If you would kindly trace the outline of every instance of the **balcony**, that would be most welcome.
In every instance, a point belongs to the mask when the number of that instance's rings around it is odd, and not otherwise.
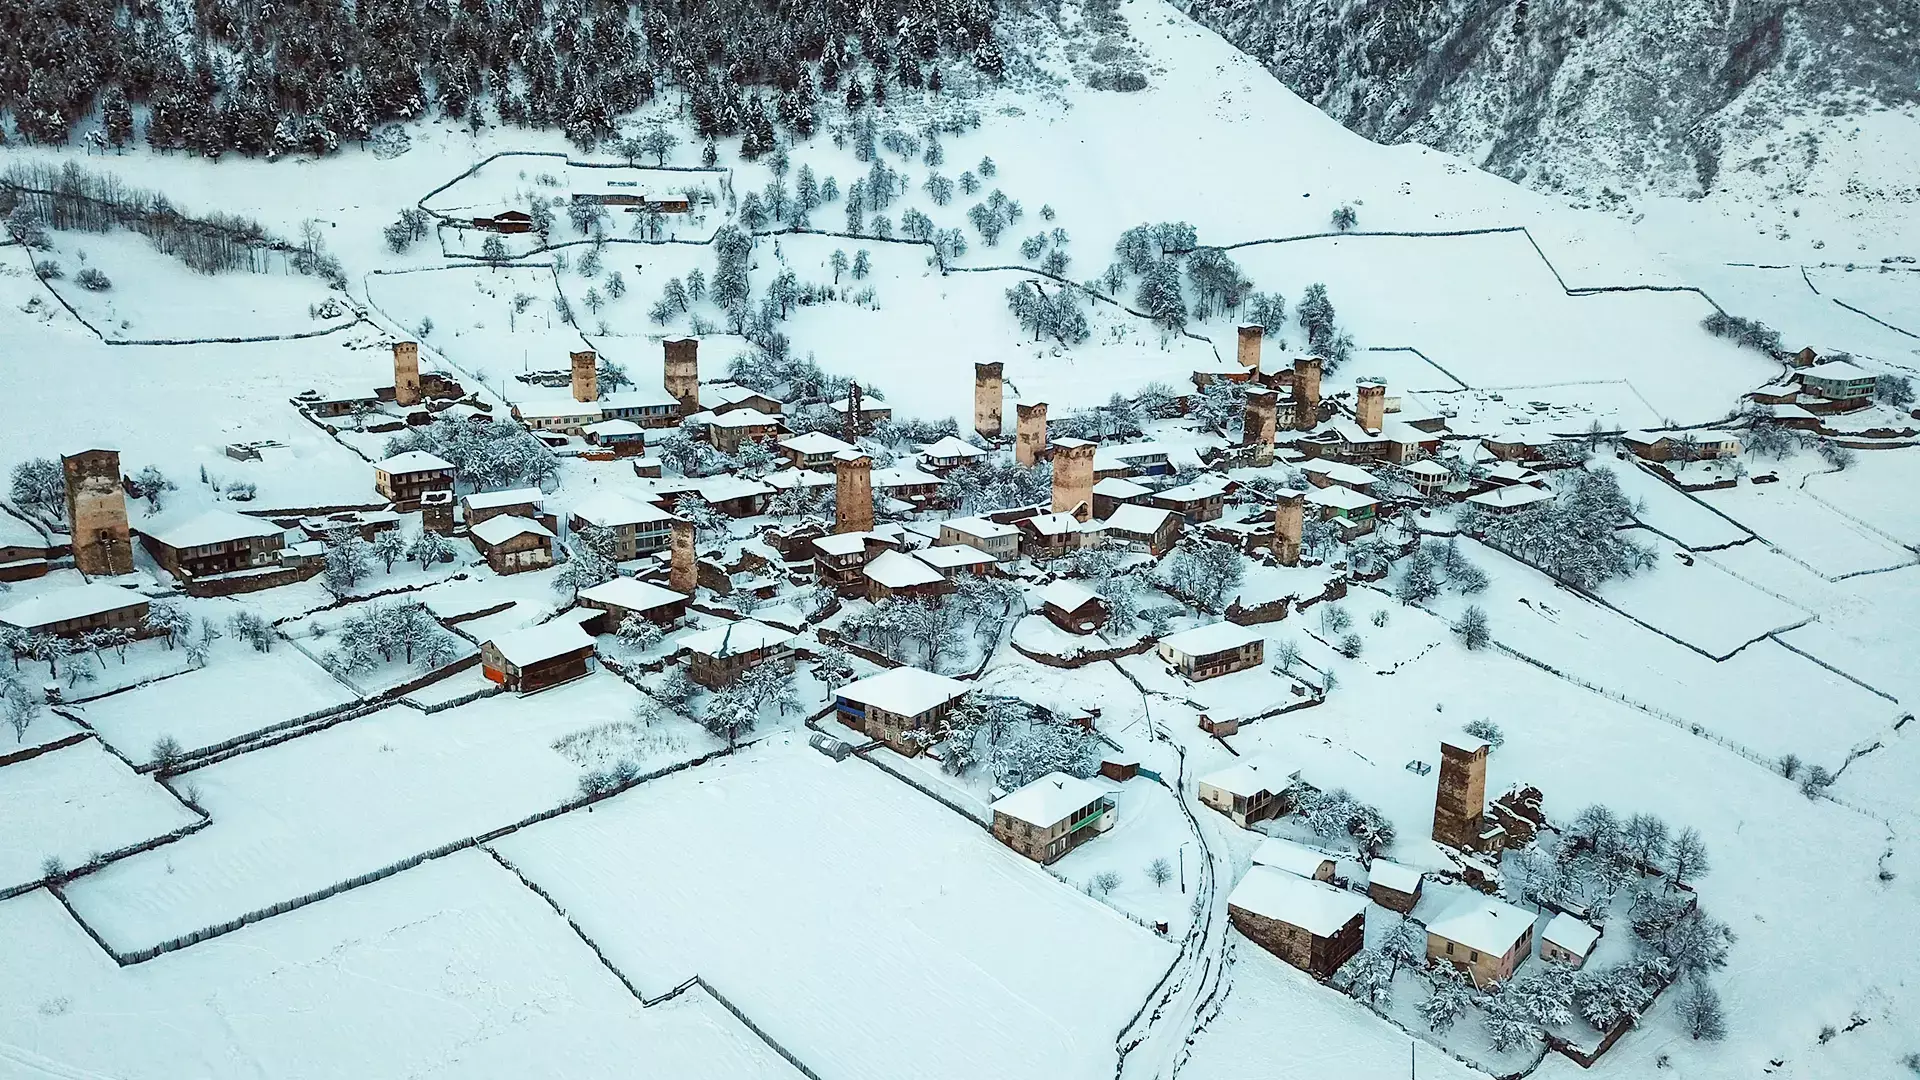
[[[1083,828],[1094,824],[1114,807],[1111,800],[1103,799],[1092,807],[1090,811],[1080,818],[1069,825],[1067,831],[1069,835]]]

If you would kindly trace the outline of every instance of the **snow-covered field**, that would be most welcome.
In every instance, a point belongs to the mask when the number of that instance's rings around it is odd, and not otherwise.
[[[657,993],[696,973],[709,978],[777,1040],[824,1076],[855,1078],[1100,1077],[1111,1075],[1114,1038],[1172,957],[1173,947],[1050,877],[955,814],[862,762],[835,763],[798,743],[776,744],[643,786],[594,809],[520,831],[495,845],[515,866],[548,891],[646,994]]]
[[[222,655],[207,667],[155,682],[139,691],[102,698],[73,708],[110,744],[135,762],[150,761],[155,742],[168,736],[190,751],[354,699],[352,691],[298,650],[282,642],[267,654],[235,649]]]
[[[0,769],[0,819],[7,823],[0,831],[0,889],[37,880],[46,875],[42,865],[51,858],[68,869],[87,862],[97,855],[150,839],[191,823],[199,817],[150,777],[136,774],[91,738]]]
[[[75,883],[68,894],[77,909],[115,948],[138,949],[306,894],[447,843],[473,837],[575,798],[581,768],[550,747],[566,734],[630,716],[640,695],[610,674],[601,673],[533,697],[498,696],[429,715],[401,705],[180,776],[176,782],[195,786],[215,825],[179,843],[119,863]],[[689,729],[686,757],[713,747],[697,729]],[[640,762],[643,770],[671,762]]]
[[[1761,485],[1743,482],[1737,488],[1699,493],[1703,501],[1762,536],[1782,552],[1821,575],[1833,578],[1914,563],[1916,556],[1892,540],[1840,514],[1789,482]]]
[[[268,1076],[305,1080],[351,1076],[518,1078],[536,1075],[615,1075],[642,1064],[655,1075],[710,1080],[763,1080],[800,1076],[697,986],[672,1001],[643,1008],[550,907],[484,853],[468,850],[197,947],[123,970],[100,952],[50,894],[39,890],[0,904],[0,1000],[0,1074],[12,1077],[229,1078]]]

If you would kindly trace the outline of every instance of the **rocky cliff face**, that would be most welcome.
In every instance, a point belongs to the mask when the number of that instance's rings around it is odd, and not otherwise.
[[[1920,103],[1920,3],[1915,0],[1191,0],[1189,14],[1259,60],[1292,89],[1359,133],[1382,142],[1415,141],[1468,157],[1491,171],[1545,190],[1595,194],[1604,190],[1691,194],[1713,191],[1733,169],[1785,178],[1814,169],[1826,140],[1845,137],[1860,114],[1884,108],[1912,110]]]

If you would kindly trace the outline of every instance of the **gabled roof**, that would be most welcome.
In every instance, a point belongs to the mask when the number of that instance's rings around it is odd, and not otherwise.
[[[1538,487],[1525,484],[1514,484],[1489,490],[1469,497],[1466,501],[1476,505],[1499,508],[1522,506],[1553,500],[1553,493]]]
[[[617,419],[605,420],[584,427],[583,431],[588,434],[603,437],[644,435],[644,429],[631,420]]]
[[[1041,536],[1060,535],[1074,532],[1079,529],[1080,521],[1071,514],[1065,513],[1050,513],[1024,519],[1019,523]]]
[[[427,451],[413,450],[392,456],[375,463],[375,468],[390,475],[437,470],[453,470],[453,465]]]
[[[949,544],[916,549],[912,555],[931,566],[940,569],[948,569],[967,566],[992,564],[997,561],[993,555],[967,544]]]
[[[1284,838],[1269,836],[1256,847],[1251,859],[1255,865],[1273,867],[1304,877],[1314,877],[1325,864],[1338,861],[1333,856]]]
[[[1117,506],[1106,522],[1108,529],[1132,534],[1149,535],[1156,533],[1175,512],[1167,509],[1128,503]]]
[[[1016,534],[1020,530],[1014,525],[998,523],[984,517],[973,516],[951,519],[943,523],[945,527],[949,527],[960,533],[980,539],[988,539]]]
[[[470,530],[470,535],[489,546],[496,546],[524,534],[530,534],[550,539],[555,535],[539,522],[521,516],[504,514],[491,517],[473,526]]]
[[[864,552],[869,533],[863,532],[848,532],[825,535],[815,538],[812,542],[816,549],[830,556],[844,556]]]
[[[877,708],[902,716],[916,716],[964,696],[969,687],[965,683],[914,667],[899,667],[835,689],[835,697]]]
[[[1241,760],[1230,766],[1198,778],[1199,784],[1215,787],[1235,795],[1250,797],[1262,792],[1279,793],[1289,787],[1298,771],[1291,771],[1274,759],[1257,757]]]
[[[673,516],[653,505],[616,492],[602,492],[575,505],[572,512],[574,516],[597,528],[614,528],[669,519]]]
[[[1190,483],[1159,491],[1155,497],[1172,501],[1187,502],[1202,500],[1223,495],[1230,483],[1224,479],[1216,477],[1202,477]]]
[[[1376,858],[1368,868],[1369,882],[1401,893],[1412,894],[1420,885],[1424,875],[1422,871],[1383,859]]]
[[[1829,360],[1820,362],[1796,372],[1802,378],[1811,377],[1819,379],[1845,381],[1875,378],[1874,374],[1846,361]]]
[[[1601,935],[1601,931],[1568,914],[1562,912],[1556,914],[1548,923],[1541,935],[1543,941],[1555,944],[1578,956],[1586,956]]]
[[[827,454],[836,454],[842,451],[856,449],[851,445],[823,431],[812,431],[781,440],[778,445],[784,448],[804,455]]]
[[[515,666],[520,668],[582,649],[592,649],[593,641],[576,622],[562,618],[543,624],[502,635],[492,640],[492,644],[502,657]]]
[[[597,402],[579,402],[570,397],[553,397],[516,403],[513,407],[516,414],[524,418],[556,418],[563,417],[596,418],[602,414],[602,406]]]
[[[1336,485],[1325,488],[1315,488],[1307,493],[1306,501],[1313,504],[1351,510],[1377,505],[1378,500],[1372,497],[1343,486]]]
[[[463,501],[469,509],[484,509],[531,504],[536,507],[542,506],[544,499],[544,493],[539,487],[522,487],[488,492],[473,493],[464,497]]]
[[[866,564],[864,571],[867,578],[885,587],[896,589],[941,583],[947,580],[938,571],[924,562],[905,553],[889,550],[881,553]]]
[[[944,484],[945,481],[940,477],[909,466],[896,466],[872,471],[871,480],[874,487],[882,490],[902,487]]]
[[[1234,907],[1305,930],[1316,937],[1330,937],[1364,914],[1368,901],[1361,895],[1268,866],[1254,865],[1229,896],[1229,903]]]
[[[994,802],[991,806],[992,811],[1044,828],[1058,824],[1080,810],[1104,798],[1107,792],[1096,784],[1060,771],[1055,771],[1039,778]]]
[[[1128,500],[1151,494],[1153,490],[1123,477],[1114,476],[1101,480],[1095,484],[1092,490],[1094,494],[1121,500]]]
[[[924,456],[937,459],[954,458],[968,458],[984,456],[987,452],[964,441],[955,436],[948,435],[931,444],[922,445],[920,452]]]
[[[1266,634],[1259,628],[1224,621],[1193,628],[1161,638],[1162,645],[1189,656],[1204,656],[1238,648],[1250,643],[1264,640]]]
[[[133,531],[151,538],[168,547],[181,549],[245,539],[282,535],[284,531],[272,522],[219,508],[183,508],[144,519],[133,526]]]
[[[1429,932],[1474,950],[1497,957],[1505,955],[1534,924],[1535,914],[1522,908],[1476,893],[1466,893],[1426,926]]]
[[[1348,463],[1324,459],[1316,459],[1304,463],[1299,467],[1303,473],[1322,475],[1335,483],[1368,486],[1378,482],[1378,477],[1364,468]]]
[[[647,611],[689,600],[686,595],[635,578],[622,576],[580,591],[579,599],[596,604],[604,604],[630,611]]]
[[[742,428],[777,425],[780,421],[780,417],[767,414],[752,408],[740,408],[725,413],[714,415],[707,421],[708,425],[724,428]]]
[[[678,640],[681,646],[700,655],[716,657],[733,655],[788,644],[796,636],[792,633],[749,618],[690,634]]]
[[[1071,613],[1100,600],[1098,594],[1077,582],[1063,579],[1051,583],[1040,590],[1037,597],[1042,604],[1049,605],[1067,613]]]
[[[41,595],[0,610],[0,624],[29,629],[118,610],[150,602],[147,597],[133,591],[105,581],[97,581],[76,587],[51,590]]]

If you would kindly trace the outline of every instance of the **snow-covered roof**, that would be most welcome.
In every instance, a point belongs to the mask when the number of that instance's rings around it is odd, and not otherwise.
[[[1483,441],[1490,444],[1529,446],[1549,446],[1559,442],[1559,437],[1544,431],[1528,431],[1517,428],[1510,428],[1495,435],[1483,437]]]
[[[1411,894],[1419,887],[1424,875],[1422,871],[1383,859],[1376,858],[1369,867],[1369,882],[1397,892]]]
[[[1486,740],[1472,736],[1451,735],[1443,737],[1441,741],[1443,747],[1455,749],[1469,755],[1477,754],[1483,749],[1491,746]]]
[[[932,546],[915,550],[912,554],[917,558],[935,568],[948,569],[969,566],[990,564],[997,561],[993,555],[967,544],[949,544]]]
[[[602,492],[575,505],[572,512],[574,516],[597,528],[614,528],[669,519],[673,516],[652,505],[616,492]]]
[[[1125,478],[1115,476],[1101,480],[1095,484],[1092,490],[1094,494],[1121,500],[1132,499],[1151,494],[1153,490]]]
[[[1529,482],[1537,479],[1538,473],[1517,461],[1501,461],[1487,470],[1486,479],[1503,480],[1515,483]]]
[[[1368,901],[1363,896],[1268,866],[1254,865],[1229,896],[1229,905],[1306,930],[1316,937],[1330,937],[1364,914]]]
[[[602,406],[597,402],[580,402],[568,397],[556,397],[516,403],[513,410],[522,418],[592,418],[602,415]]]
[[[1471,496],[1466,501],[1477,505],[1500,508],[1523,506],[1551,500],[1554,495],[1549,491],[1523,483],[1491,489]]]
[[[899,667],[835,689],[835,697],[881,709],[901,716],[917,716],[964,695],[968,689],[967,685],[959,681],[914,667]]]
[[[1548,923],[1542,933],[1542,940],[1559,946],[1576,955],[1585,957],[1602,934],[1599,930],[1567,913],[1562,912],[1556,914]]]
[[[1420,476],[1447,476],[1451,473],[1445,466],[1432,459],[1423,459],[1400,466],[1403,472]]]
[[[1068,513],[1050,513],[1025,519],[1024,523],[1040,535],[1061,535],[1077,531],[1080,525],[1079,519]]]
[[[724,382],[702,386],[699,390],[699,400],[703,407],[714,408],[720,405],[733,404],[754,398],[762,398],[770,401],[775,399],[768,395],[736,383]]]
[[[592,648],[593,641],[576,622],[565,619],[557,619],[547,623],[515,631],[493,639],[492,645],[506,661],[520,668],[585,648]]]
[[[1158,492],[1158,498],[1181,502],[1198,501],[1223,495],[1228,487],[1228,481],[1217,477],[1202,477],[1188,484],[1166,489]]]
[[[53,590],[0,611],[0,624],[29,629],[105,613],[149,602],[147,597],[109,582],[99,581],[75,587]]]
[[[1277,793],[1285,790],[1291,783],[1298,771],[1290,771],[1275,759],[1258,757],[1241,760],[1230,766],[1198,778],[1198,784],[1214,787],[1234,795],[1251,797],[1263,792]]]
[[[874,487],[883,490],[893,488],[928,485],[937,485],[945,482],[939,477],[910,466],[897,466],[875,470],[871,473],[871,481]]]
[[[1830,360],[1816,363],[1799,371],[1801,377],[1811,377],[1829,380],[1854,380],[1875,378],[1874,374],[1863,369],[1847,361],[1836,361]]]
[[[1175,513],[1166,509],[1128,503],[1117,506],[1106,522],[1107,527],[1112,530],[1143,535],[1152,535]]]
[[[34,527],[4,510],[0,508],[0,547],[13,547],[44,548],[50,546],[50,541]]]
[[[272,522],[219,508],[183,508],[148,518],[134,525],[133,530],[171,548],[188,548],[227,542],[243,539],[281,535],[285,531]]]
[[[819,550],[831,556],[843,556],[863,552],[869,534],[864,532],[848,532],[822,536],[814,539],[813,544]]]
[[[867,563],[864,572],[869,579],[887,588],[899,589],[945,582],[944,576],[926,563],[905,553],[889,550],[882,553]]]
[[[931,444],[922,445],[920,453],[924,456],[935,459],[983,457],[987,452],[964,441],[955,436],[948,435]]]
[[[1095,471],[1131,467],[1142,458],[1170,457],[1170,448],[1160,443],[1143,443],[1116,445],[1100,445],[1095,452]]]
[[[752,408],[743,408],[712,416],[707,422],[712,426],[727,428],[744,428],[777,425],[780,421],[779,417],[769,415]]]
[[[1335,507],[1339,509],[1354,510],[1376,505],[1378,500],[1370,496],[1339,485],[1323,488],[1316,488],[1308,492],[1307,501],[1312,504]]]
[[[1070,437],[1064,437],[1053,440],[1053,446],[1057,448],[1076,448],[1097,445],[1089,440]]]
[[[1075,581],[1062,579],[1052,582],[1039,591],[1038,598],[1042,604],[1050,605],[1064,612],[1071,613],[1099,599],[1096,593]]]
[[[435,455],[421,450],[413,450],[392,456],[375,463],[375,468],[390,475],[437,470],[452,470],[454,466]]]
[[[1169,635],[1161,639],[1162,645],[1189,656],[1205,656],[1239,648],[1252,642],[1264,640],[1265,635],[1259,628],[1224,621],[1197,627]]]
[[[540,506],[544,503],[544,493],[539,487],[522,487],[489,492],[473,493],[465,496],[463,501],[469,509],[489,509],[507,506],[527,505]]]
[[[784,448],[803,455],[826,454],[836,454],[842,451],[854,449],[852,445],[822,431],[812,431],[782,440],[777,444]]]
[[[774,490],[771,486],[757,479],[733,474],[721,474],[699,480],[697,489],[701,497],[709,503],[714,503],[770,493]]]
[[[1739,437],[1738,433],[1715,429],[1704,429],[1691,432],[1695,441],[1702,444],[1738,442]]]
[[[644,435],[644,429],[632,421],[623,419],[602,420],[603,421],[584,427],[583,431],[587,434],[602,437]]]
[[[1336,483],[1342,484],[1368,486],[1378,482],[1378,477],[1364,468],[1349,463],[1324,459],[1316,459],[1303,463],[1300,467],[1302,472],[1314,475],[1321,475]]]
[[[1044,828],[1048,828],[1063,821],[1080,810],[1104,798],[1106,794],[1104,789],[1088,781],[1063,772],[1055,771],[1039,778],[994,802],[991,806],[992,811]]]
[[[688,600],[687,596],[636,578],[621,576],[580,591],[579,596],[581,600],[631,611],[647,611]]]
[[[785,469],[767,475],[765,482],[774,489],[783,491],[795,488],[822,487],[834,486],[836,479],[831,473],[804,469]]]
[[[1252,856],[1253,863],[1257,866],[1268,866],[1304,877],[1315,877],[1323,865],[1336,861],[1333,856],[1281,837],[1267,837],[1256,848]]]
[[[1620,439],[1625,443],[1636,445],[1651,446],[1664,440],[1673,438],[1669,433],[1655,433],[1637,429],[1623,432]]]
[[[992,521],[986,518],[977,516],[951,519],[945,522],[944,526],[966,535],[982,540],[1017,534],[1017,527]]]
[[[698,654],[717,657],[781,646],[793,640],[793,633],[750,619],[744,619],[687,635],[679,640],[680,645]]]
[[[604,410],[613,411],[615,410],[672,407],[679,405],[678,399],[666,392],[663,386],[647,389],[639,388],[612,393],[600,398],[599,405]]]
[[[502,514],[491,517],[473,526],[470,530],[471,536],[490,546],[496,546],[523,534],[530,534],[551,539],[555,535],[539,522],[523,516]]]
[[[1463,895],[1439,917],[1427,923],[1429,932],[1468,948],[1494,956],[1503,956],[1533,925],[1535,917],[1532,912],[1493,898],[1470,892]]]

